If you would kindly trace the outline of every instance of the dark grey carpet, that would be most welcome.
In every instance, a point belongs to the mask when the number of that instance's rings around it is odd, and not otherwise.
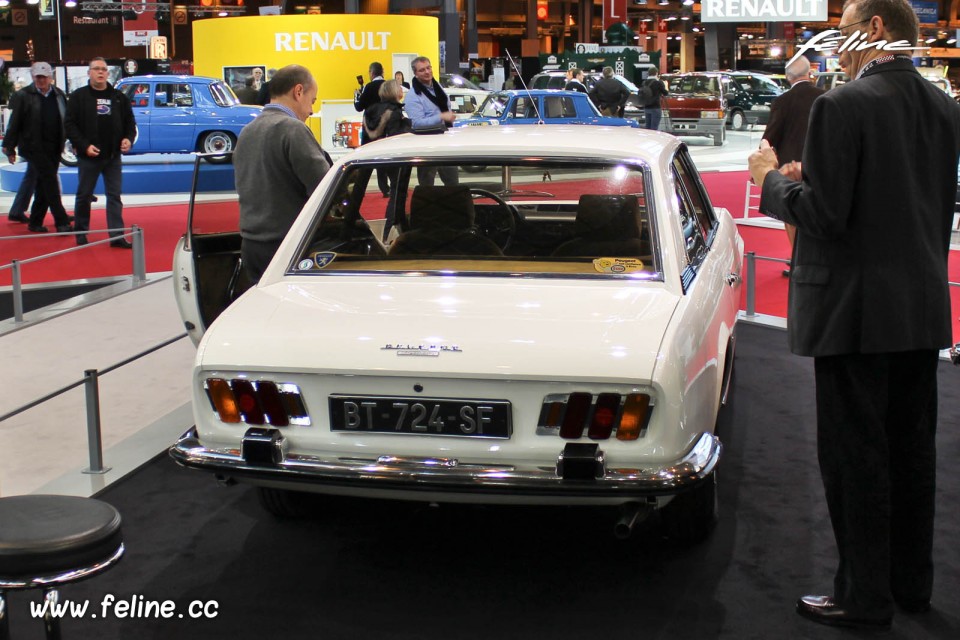
[[[221,489],[207,475],[179,469],[164,456],[100,495],[123,513],[128,553],[121,565],[100,577],[62,589],[63,599],[92,601],[85,621],[64,620],[64,638],[182,638],[451,639],[630,638],[646,640],[840,638],[868,635],[825,628],[801,619],[793,611],[795,599],[803,593],[829,593],[836,556],[817,469],[814,442],[812,361],[787,354],[784,332],[741,324],[733,402],[724,413],[722,431],[727,446],[720,471],[722,520],[711,539],[693,549],[683,549],[662,540],[650,525],[626,542],[613,540],[609,513],[586,509],[454,507],[359,501],[333,503],[322,517],[304,521],[277,521],[260,510],[254,491],[242,486]],[[960,369],[941,363],[940,476],[936,549],[937,573],[933,612],[922,616],[898,615],[889,638],[960,638],[960,520],[957,509],[960,481],[952,466],[960,456]],[[212,620],[100,618],[100,603],[107,592],[121,599],[172,600],[183,614],[193,600],[218,602],[218,616]],[[43,637],[39,621],[29,620],[27,597],[17,593],[11,603],[13,637],[23,639]]]

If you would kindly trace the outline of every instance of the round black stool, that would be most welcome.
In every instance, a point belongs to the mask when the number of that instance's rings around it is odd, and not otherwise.
[[[0,498],[0,640],[9,640],[9,616],[4,595],[7,590],[43,588],[46,606],[44,620],[47,639],[54,640],[60,639],[59,617],[52,615],[51,606],[58,604],[57,586],[87,578],[107,569],[119,561],[124,551],[121,529],[121,517],[115,508],[101,501],[89,498],[51,495],[25,495]]]

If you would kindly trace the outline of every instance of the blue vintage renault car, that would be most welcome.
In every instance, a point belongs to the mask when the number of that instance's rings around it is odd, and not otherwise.
[[[635,120],[623,118],[603,116],[586,94],[573,91],[547,90],[508,90],[491,93],[472,116],[455,121],[454,127],[509,124],[509,125],[532,124],[579,124],[617,126],[640,128],[640,124]]]
[[[241,129],[260,113],[260,106],[242,105],[230,87],[217,78],[183,75],[147,75],[127,77],[117,83],[117,88],[130,98],[137,124],[138,134],[131,153],[187,153],[197,151],[205,153],[228,153],[234,150]],[[225,155],[221,161],[228,161],[231,156]]]

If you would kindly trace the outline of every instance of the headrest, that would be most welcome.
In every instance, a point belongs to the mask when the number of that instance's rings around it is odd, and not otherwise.
[[[585,194],[580,196],[575,222],[575,234],[582,236],[604,236],[610,238],[640,238],[641,229],[640,210],[637,195],[595,195]]]
[[[432,186],[420,185],[415,188],[411,199],[410,216],[411,229],[434,229],[438,228],[465,229],[473,226],[475,217],[474,212],[473,199],[467,186]]]

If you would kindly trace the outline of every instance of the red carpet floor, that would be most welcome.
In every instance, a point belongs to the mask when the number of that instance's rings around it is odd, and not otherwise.
[[[24,284],[132,274],[132,252],[103,245],[22,266],[22,280]],[[187,204],[174,205],[128,206],[124,208],[124,219],[127,226],[138,225],[144,230],[147,272],[163,272],[172,270],[171,260],[175,244],[185,230]],[[42,234],[27,234],[26,225],[7,222],[3,211],[0,215],[0,265],[73,247],[75,243],[72,237],[46,237]],[[783,317],[786,312],[788,279],[782,276],[783,263],[757,260],[756,313]],[[743,216],[747,172],[703,173],[703,179],[714,205],[727,208],[736,219]],[[789,258],[789,246],[783,230],[740,225],[740,233],[744,239],[746,251],[754,251],[758,257]],[[236,202],[206,203],[200,206],[223,212],[224,216],[203,215],[204,220],[227,219],[236,209]],[[960,288],[953,287],[954,337],[960,341]],[[949,272],[951,281],[960,283],[960,252],[952,252]],[[101,209],[93,211],[91,225],[94,230],[105,228],[105,212]],[[8,286],[11,282],[10,269],[0,271],[0,286]],[[16,235],[29,235],[25,239],[9,240],[1,239]],[[105,234],[90,234],[91,241],[104,238]],[[746,309],[746,289],[740,307]],[[209,228],[204,231],[216,231],[221,229]]]

